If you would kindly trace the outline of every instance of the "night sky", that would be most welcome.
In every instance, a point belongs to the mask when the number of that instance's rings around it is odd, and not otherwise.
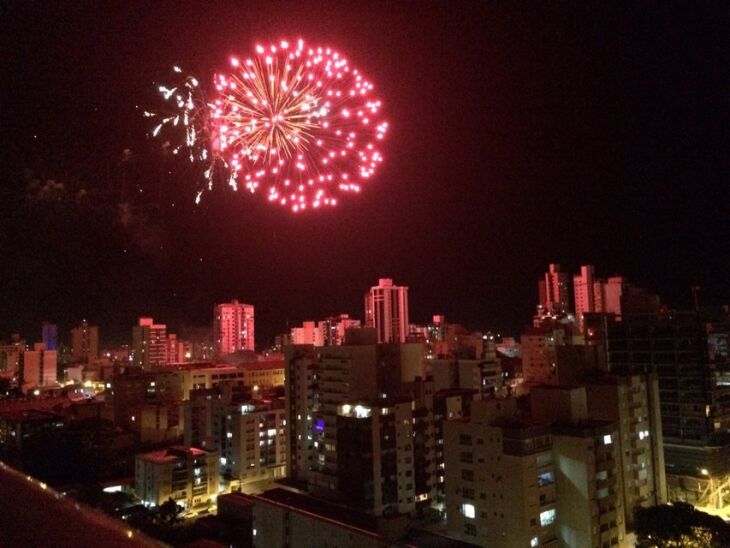
[[[706,304],[730,302],[730,208],[728,188],[728,6],[694,2],[686,9],[643,4],[529,2],[520,6],[475,2],[330,3],[234,2],[217,4],[170,2],[152,8],[141,2],[18,2],[0,8],[0,135],[0,340],[15,331],[37,341],[42,320],[57,322],[63,334],[82,317],[101,326],[102,343],[126,343],[137,316],[152,315],[172,328],[211,324],[213,303],[236,298],[255,305],[258,344],[300,322],[342,312],[362,318],[362,294],[382,276],[410,287],[411,321],[425,322],[436,312],[475,329],[492,329],[516,335],[530,319],[537,299],[536,280],[552,261],[575,273],[580,264],[593,263],[600,275],[623,274],[679,308],[691,302],[690,285],[702,286],[700,300]],[[301,37],[309,43],[335,46],[375,83],[392,129],[385,143],[383,168],[361,194],[332,210],[297,215],[264,203],[263,197],[231,192],[223,184],[194,206],[198,172],[162,153],[139,109],[158,105],[155,87],[177,63],[207,82],[232,54],[245,55],[256,43]]]

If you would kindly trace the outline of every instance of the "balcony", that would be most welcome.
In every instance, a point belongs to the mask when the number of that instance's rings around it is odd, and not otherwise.
[[[596,479],[596,486],[598,490],[605,488],[609,488],[609,490],[615,488],[617,481],[615,475],[611,475],[604,479]]]
[[[635,496],[639,498],[647,498],[649,495],[649,486],[645,479],[641,483],[633,488]]]
[[[644,410],[642,404],[637,406],[631,406],[629,412],[631,418],[633,423],[637,422],[643,419],[644,414]]]

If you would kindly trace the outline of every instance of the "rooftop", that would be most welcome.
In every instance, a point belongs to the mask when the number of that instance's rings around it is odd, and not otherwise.
[[[363,533],[377,536],[377,526],[375,517],[355,511],[349,508],[304,494],[281,488],[275,488],[258,495],[249,495],[253,500],[284,507],[296,512],[308,514],[313,518],[336,522],[342,525],[358,530]]]
[[[556,435],[561,435],[575,437],[593,437],[604,434],[611,433],[617,429],[617,423],[609,421],[587,419],[576,423],[564,422],[562,421],[554,423],[552,427],[552,433]]]
[[[65,497],[43,483],[29,476],[23,475],[0,462],[0,546],[52,546],[60,548],[73,548],[103,545],[110,548],[125,547],[153,547],[161,545],[123,523]]]
[[[168,462],[173,462],[182,458],[187,454],[194,456],[208,455],[207,451],[193,447],[187,446],[173,446],[168,448],[137,455],[137,457],[147,461],[161,464]]]
[[[56,413],[50,411],[31,409],[23,409],[21,410],[14,410],[0,411],[0,420],[8,421],[14,423],[33,423],[55,421],[62,421],[63,417]]]

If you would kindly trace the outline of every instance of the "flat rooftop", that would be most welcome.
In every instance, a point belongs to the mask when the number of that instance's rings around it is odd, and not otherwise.
[[[377,536],[377,523],[374,516],[368,515],[340,505],[304,494],[280,488],[275,488],[258,495],[249,495],[254,500],[285,507],[296,512],[309,514],[316,519],[323,519],[341,524]]]
[[[194,456],[208,455],[208,452],[194,447],[182,446],[174,446],[171,447],[138,455],[138,457],[151,462],[160,463],[173,462],[182,458],[183,458],[184,454],[190,454]]]

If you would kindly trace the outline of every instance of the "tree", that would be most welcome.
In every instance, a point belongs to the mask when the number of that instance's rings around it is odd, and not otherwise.
[[[677,502],[673,504],[638,509],[636,513],[636,520],[637,546],[644,548],[674,548],[685,547],[710,548],[730,546],[730,527],[721,518],[698,511],[691,505],[686,503]]]
[[[184,509],[181,505],[178,505],[171,497],[159,506],[158,513],[158,518],[160,522],[166,525],[173,525],[181,521],[180,515]]]

